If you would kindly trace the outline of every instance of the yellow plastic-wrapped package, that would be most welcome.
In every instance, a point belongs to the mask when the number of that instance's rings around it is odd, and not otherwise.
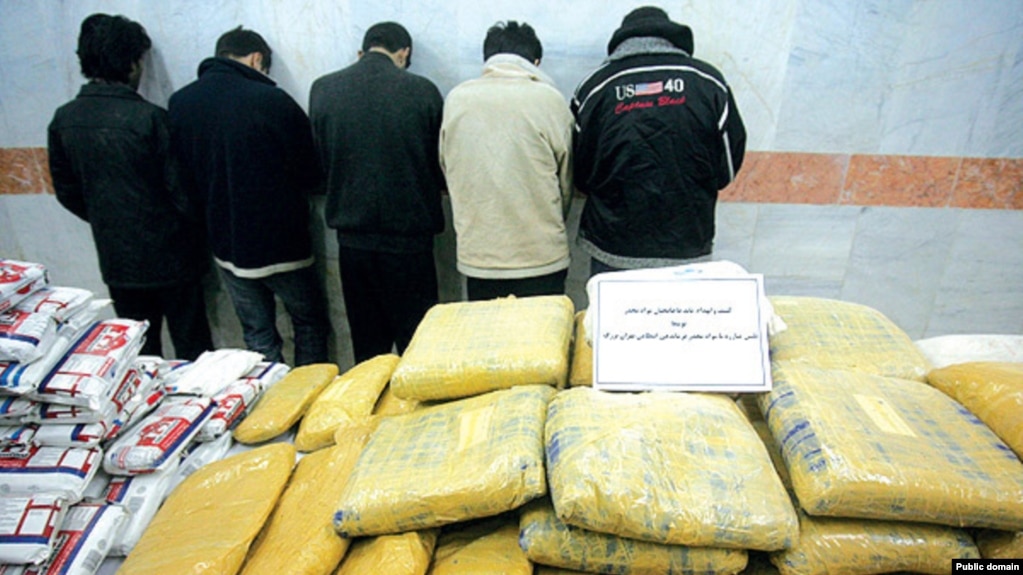
[[[988,427],[946,395],[924,383],[851,372],[774,365],[772,391],[760,397],[760,408],[780,449],[801,507],[811,515],[934,523],[960,527],[988,527],[1012,530],[1023,528],[1023,464]]]
[[[234,430],[233,436],[236,441],[246,444],[253,444],[268,441],[286,432],[303,416],[310,405],[322,391],[338,374],[338,366],[333,364],[313,364],[293,369],[274,385],[267,390],[248,415]]]
[[[570,387],[591,386],[593,378],[593,349],[586,337],[585,319],[586,309],[575,313],[575,333],[572,346],[572,358],[570,367],[569,382]]]
[[[393,535],[385,535],[354,540],[348,553],[344,558],[335,575],[364,575],[375,574],[400,575],[425,575],[432,559],[438,535],[439,528]]]
[[[964,530],[952,527],[917,523],[860,519],[813,517],[797,508],[800,524],[799,538],[791,548],[771,553],[770,558],[782,575],[828,575],[838,572],[854,575],[867,575],[872,573],[908,571],[918,573],[945,574],[954,558],[978,558],[979,554],[973,541]],[[791,490],[791,482],[781,453],[757,407],[741,400],[748,408],[747,415],[766,447],[786,488]]]
[[[333,572],[349,547],[349,540],[338,536],[332,525],[333,508],[371,431],[367,427],[359,436],[351,435],[345,443],[322,449],[303,457],[298,464],[272,515],[250,549],[241,575],[328,575]]]
[[[981,530],[977,535],[977,544],[984,559],[1016,559],[1023,558],[1023,531],[1010,532],[993,530]]]
[[[782,318],[789,328],[770,337],[770,352],[772,361],[826,369],[839,369],[923,381],[930,368],[930,364],[905,332],[880,312],[864,305],[821,298],[789,296],[774,296],[769,298],[776,314]]]
[[[613,573],[624,575],[663,575],[667,573],[701,573],[705,575],[730,575],[742,571],[747,563],[747,554],[745,550],[658,544],[590,531],[568,525],[558,519],[549,500],[545,498],[527,504],[521,513],[519,542],[529,559],[536,563],[583,571]]]
[[[993,430],[1019,457],[1023,459],[1023,363],[993,362],[971,362],[944,367],[931,371],[928,375],[927,382],[962,404]]]
[[[243,452],[200,468],[186,478],[168,497],[118,571],[118,575],[235,574],[242,565],[249,547],[271,513],[290,475],[295,462],[296,450],[289,443],[274,443]]]
[[[543,428],[548,403],[555,392],[549,385],[521,386],[420,409],[412,413],[381,418],[361,456],[339,501],[335,518],[335,528],[344,536],[363,536],[398,533],[430,528],[505,512],[546,493],[543,445]]]
[[[379,399],[373,411],[373,414],[383,416],[398,415],[414,411],[422,404],[417,400],[413,400],[398,398],[394,393],[392,388],[388,385],[384,390]]]
[[[519,538],[518,517],[513,512],[495,517],[450,526],[441,532],[428,575],[533,575],[533,567],[518,543]]]
[[[513,297],[484,301],[439,304],[430,309],[421,322],[392,376],[392,387],[396,396],[407,399],[440,400],[465,397],[518,385],[543,384],[563,387],[568,377],[568,353],[572,332],[573,304],[567,296],[539,296],[520,298]]]
[[[406,400],[398,398],[390,391],[391,387],[387,386],[378,401],[370,417],[357,420],[347,420],[336,428],[333,435],[333,442],[338,445],[343,445],[349,442],[353,437],[358,438],[367,433],[372,433],[383,418],[413,412],[422,405],[418,400]]]
[[[349,424],[358,424],[369,418],[399,359],[396,354],[383,354],[360,363],[332,381],[314,400],[301,420],[295,439],[295,446],[300,451],[307,452],[331,445],[337,428]]]
[[[714,394],[654,392],[639,394],[614,394],[583,387],[563,391],[551,402],[546,429],[547,460],[551,497],[558,516],[565,523],[594,531],[653,542],[700,547],[774,550],[789,546],[797,535],[797,518],[791,502],[772,465],[767,450],[733,400]]]
[[[980,557],[977,547],[965,530],[946,526],[904,522],[815,517],[800,513],[800,538],[792,548],[771,554],[771,560],[783,575],[828,575],[841,572],[850,575],[868,575],[881,572],[907,572],[946,575],[954,558],[971,559]]]

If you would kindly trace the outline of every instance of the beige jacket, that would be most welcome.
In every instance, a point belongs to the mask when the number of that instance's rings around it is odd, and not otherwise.
[[[486,61],[482,77],[461,83],[451,91],[445,102],[440,139],[440,158],[451,200],[457,244],[458,270],[469,277],[492,279],[509,279],[535,277],[568,268],[569,248],[565,221],[571,200],[571,144],[573,121],[566,99],[537,67],[517,55],[497,54]]]

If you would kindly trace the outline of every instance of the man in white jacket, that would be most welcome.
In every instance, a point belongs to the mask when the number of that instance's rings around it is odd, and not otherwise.
[[[564,294],[569,260],[569,246],[565,222],[571,199],[571,150],[573,119],[566,100],[539,67],[543,48],[529,24],[508,21],[489,28],[483,48],[485,62],[482,76],[462,83],[451,91],[445,103],[440,140],[440,158],[451,200],[457,244],[458,270],[466,276],[467,297],[471,301],[514,295],[518,297]]]

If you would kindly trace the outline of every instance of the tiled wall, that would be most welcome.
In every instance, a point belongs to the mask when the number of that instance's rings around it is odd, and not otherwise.
[[[794,204],[997,209],[1023,210],[1023,159],[1000,159],[869,155],[819,154],[776,152],[748,152],[738,179],[722,193],[721,200],[727,202],[782,203]],[[53,193],[46,162],[46,150],[41,148],[0,148],[0,194]]]
[[[728,259],[764,276],[767,295],[801,295],[853,301],[879,309],[914,338],[959,333],[1023,333],[1023,160],[1000,160],[750,152],[738,180],[723,192],[717,215],[716,259]],[[53,280],[106,294],[98,272],[88,226],[60,207],[51,194],[44,148],[0,148],[0,256],[40,261],[52,267]],[[321,197],[313,220],[315,247],[327,287],[335,333],[330,347],[339,365],[351,364],[346,317],[338,281],[336,244],[333,232],[324,227]],[[239,325],[217,277],[211,276],[207,289],[215,344],[231,347],[243,346]],[[462,299],[462,279],[455,267],[455,238],[450,226],[435,244],[442,300]],[[585,284],[588,277],[588,257],[574,244],[566,291],[578,308],[586,306]],[[570,237],[574,237],[584,199],[576,198],[570,213]],[[279,322],[285,335],[291,330],[283,311]]]

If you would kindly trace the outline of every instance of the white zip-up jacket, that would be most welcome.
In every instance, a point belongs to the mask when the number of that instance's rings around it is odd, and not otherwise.
[[[518,55],[496,54],[485,62],[482,76],[456,86],[446,98],[440,137],[440,159],[449,191],[456,234],[458,270],[467,276],[486,279],[515,279],[541,276],[568,268],[569,246],[565,222],[572,194],[571,150],[573,119],[566,99],[537,67]]]

